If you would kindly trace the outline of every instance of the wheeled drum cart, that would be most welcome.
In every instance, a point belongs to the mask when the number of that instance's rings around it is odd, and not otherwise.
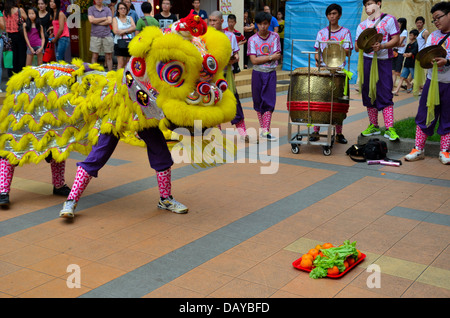
[[[292,153],[296,154],[300,152],[300,145],[305,144],[318,145],[323,147],[323,154],[327,156],[331,155],[333,145],[335,140],[336,132],[335,125],[341,125],[346,116],[349,106],[349,98],[344,91],[347,78],[342,70],[338,66],[343,64],[345,60],[345,51],[340,49],[341,45],[334,41],[326,41],[327,44],[339,45],[337,50],[328,45],[324,52],[324,63],[329,62],[330,65],[340,63],[336,66],[324,68],[311,67],[311,54],[316,54],[316,51],[302,51],[301,54],[308,54],[308,67],[304,67],[293,70],[291,66],[290,80],[287,103],[287,108],[289,113],[288,130],[288,138],[291,145]],[[314,126],[320,127],[319,141],[311,141],[310,139]],[[296,128],[296,134],[292,135],[293,126]],[[339,59],[332,57],[340,53]],[[342,51],[344,53],[342,61]],[[292,54],[291,56],[291,64],[292,66]],[[306,129],[301,130],[301,126]]]

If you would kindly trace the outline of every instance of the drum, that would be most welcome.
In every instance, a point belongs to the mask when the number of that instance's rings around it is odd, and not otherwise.
[[[332,73],[326,69],[310,68],[310,72],[308,75],[308,67],[296,69],[292,72],[289,91],[287,106],[290,116],[292,122],[300,122],[322,124],[326,124],[341,125],[346,116],[349,106],[349,99],[344,97],[344,90],[346,77],[344,73],[336,72]],[[310,82],[310,90],[308,93],[308,77]],[[331,100],[333,98],[333,108],[331,111]],[[308,107],[308,99],[310,102]]]

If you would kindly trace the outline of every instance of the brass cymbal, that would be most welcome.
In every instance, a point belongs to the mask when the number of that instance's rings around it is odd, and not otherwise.
[[[332,68],[337,68],[342,65],[345,61],[346,55],[345,49],[337,42],[329,42],[331,43],[327,43],[327,45],[323,51],[322,56],[323,56],[323,60],[327,67]]]
[[[420,63],[420,66],[425,69],[428,69],[433,67],[433,62],[434,58],[438,57],[442,57],[445,58],[447,54],[446,50],[441,46],[437,45],[433,45],[423,49],[417,54],[416,59],[418,59]]]
[[[357,42],[358,48],[363,50],[366,54],[372,52],[372,47],[374,43],[383,41],[382,40],[383,36],[384,35],[377,33],[376,29],[372,28],[368,28],[361,32],[361,33],[358,38]]]

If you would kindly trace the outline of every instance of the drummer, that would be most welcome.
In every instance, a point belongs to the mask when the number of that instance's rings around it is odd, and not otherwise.
[[[320,43],[320,41],[340,41],[344,40],[343,47],[346,51],[346,55],[350,57],[353,46],[350,30],[339,25],[339,20],[342,15],[342,7],[338,4],[331,4],[326,9],[325,13],[330,25],[322,29],[317,33],[316,40],[314,47],[316,51],[315,58],[317,68],[318,67],[326,67],[326,65],[323,61],[321,52],[326,48],[326,43]],[[343,144],[347,144],[348,142],[342,133],[342,125],[336,125],[336,142]],[[309,141],[315,141],[319,140],[319,136],[320,126],[315,126],[313,135],[312,133]],[[345,67],[345,60],[342,66],[342,68]]]
[[[439,159],[443,164],[450,164],[450,35],[450,2],[441,2],[434,5],[431,9],[433,20],[437,30],[431,33],[426,42],[425,48],[435,45],[441,45],[447,52],[446,57],[435,57],[434,60],[437,64],[438,70],[437,74],[440,104],[434,107],[434,118],[428,126],[427,123],[427,113],[428,115],[427,102],[432,74],[432,69],[428,69],[427,77],[420,100],[416,120],[417,127],[416,128],[415,147],[409,154],[405,156],[405,161],[412,161],[424,159],[424,150],[427,137],[433,134],[436,123],[439,121],[437,132],[441,137]]]
[[[394,128],[393,96],[392,91],[393,87],[392,72],[392,68],[393,48],[398,46],[400,29],[397,19],[391,15],[381,13],[382,0],[363,0],[363,4],[366,12],[369,17],[365,20],[361,22],[357,28],[355,51],[359,52],[359,49],[365,49],[358,47],[358,38],[362,31],[369,28],[373,28],[376,23],[376,30],[378,34],[382,34],[382,40],[373,44],[371,48],[372,52],[368,53],[364,50],[363,56],[364,70],[363,74],[358,74],[360,78],[363,78],[362,91],[361,90],[363,104],[367,109],[369,120],[369,126],[360,134],[364,136],[380,135],[381,133],[378,123],[378,111],[382,111],[384,122],[386,129],[384,137],[392,141],[398,140],[399,137]],[[374,52],[377,52],[378,74],[379,79],[376,85],[376,94],[374,102],[369,96],[370,90],[370,74],[372,63],[375,57]]]

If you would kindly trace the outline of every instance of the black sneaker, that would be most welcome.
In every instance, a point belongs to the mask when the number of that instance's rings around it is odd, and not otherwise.
[[[10,203],[9,198],[9,193],[0,193],[0,206],[9,206]]]
[[[343,144],[347,144],[349,142],[346,139],[343,134],[337,134],[336,137],[336,141],[339,143]]]
[[[66,185],[63,186],[59,188],[53,187],[53,193],[54,195],[65,196],[67,197],[70,194],[71,188],[70,188]]]

